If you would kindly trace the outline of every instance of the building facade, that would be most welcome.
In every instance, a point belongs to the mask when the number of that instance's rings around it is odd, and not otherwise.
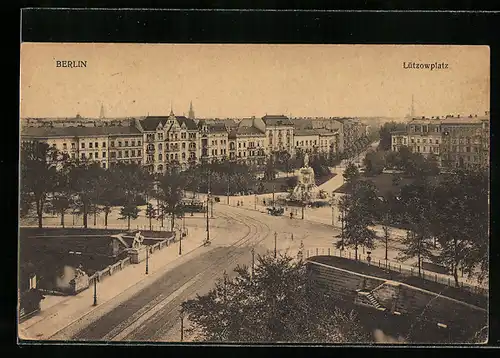
[[[489,166],[489,111],[484,117],[480,117],[469,115],[468,117],[454,116],[437,117],[412,119],[407,124],[406,131],[392,132],[392,151],[399,151],[402,146],[407,146],[413,153],[420,153],[425,156],[435,155],[440,166],[449,168],[456,167],[468,167]]]
[[[294,154],[294,126],[292,121],[287,117],[283,115],[265,115],[262,119],[265,125],[266,137],[266,141],[265,145],[269,152],[281,151],[286,150],[293,156]]]

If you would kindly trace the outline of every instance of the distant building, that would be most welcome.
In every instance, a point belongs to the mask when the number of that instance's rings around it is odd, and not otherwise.
[[[479,117],[470,115],[466,117],[448,115],[444,117],[418,118],[414,118],[407,123],[406,131],[392,132],[392,151],[399,151],[402,146],[407,146],[412,152],[419,153],[425,156],[436,155],[440,165],[444,167],[462,167],[485,166],[489,166],[489,142],[490,138],[489,127],[489,112],[485,112],[485,116]]]
[[[283,115],[265,115],[262,119],[265,124],[266,128],[266,137],[267,141],[266,145],[270,152],[285,150],[289,152],[293,157],[294,153],[294,145],[293,141],[294,135],[294,126],[292,121],[287,117]]]

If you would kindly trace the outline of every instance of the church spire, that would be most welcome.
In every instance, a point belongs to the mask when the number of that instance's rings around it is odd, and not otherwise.
[[[172,103],[171,101],[170,105],[171,103],[170,108],[170,116],[174,116],[173,108]]]
[[[104,107],[102,103],[101,104],[100,113],[99,118],[103,119],[104,117],[105,119]]]
[[[193,107],[192,101],[190,101],[190,105],[188,117],[190,119],[195,119],[195,115]]]

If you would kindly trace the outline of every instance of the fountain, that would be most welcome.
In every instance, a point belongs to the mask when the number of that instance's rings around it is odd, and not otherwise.
[[[290,199],[294,201],[309,202],[319,198],[319,189],[315,183],[315,176],[314,169],[309,166],[309,157],[307,152],[304,157],[304,165],[299,171],[297,184],[290,195]]]

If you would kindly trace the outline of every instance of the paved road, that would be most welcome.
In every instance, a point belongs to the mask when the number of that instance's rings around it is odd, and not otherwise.
[[[234,227],[234,234],[229,237],[218,237],[214,238],[212,250],[175,268],[161,276],[152,284],[114,307],[104,314],[85,326],[81,327],[81,322],[77,322],[65,328],[61,335],[70,336],[72,340],[98,341],[102,340],[137,341],[147,341],[156,340],[167,333],[178,321],[178,314],[181,302],[200,293],[204,292],[213,286],[217,277],[221,276],[224,270],[230,271],[239,263],[250,264],[250,247],[256,246],[258,252],[264,251],[265,241],[270,235],[270,228],[265,224],[254,220],[250,217],[241,218],[230,211],[226,214],[218,213],[221,220],[230,221]]]

